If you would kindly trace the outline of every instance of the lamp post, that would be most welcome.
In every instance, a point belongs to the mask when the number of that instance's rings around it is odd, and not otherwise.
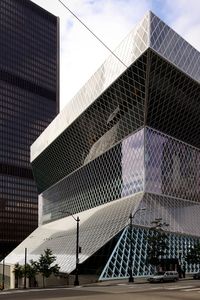
[[[74,218],[73,214],[72,216],[77,223],[77,227],[76,242],[76,266],[75,277],[74,286],[78,286],[79,284],[78,273],[79,275],[79,224],[80,220],[78,216],[76,217],[78,218]]]
[[[178,250],[178,261],[179,265],[178,268],[179,278],[182,278],[182,250]]]
[[[2,277],[2,285],[1,289],[4,290],[5,284],[5,256],[3,259],[3,264]]]
[[[24,289],[26,289],[26,285],[27,273],[26,275],[27,271],[27,248],[25,248],[25,257],[24,262],[25,260],[24,269]]]
[[[72,216],[74,220],[75,220],[77,224],[76,237],[76,262],[75,277],[74,286],[79,286],[79,281],[78,277],[79,273],[79,255],[80,251],[79,242],[79,225],[80,219],[78,215],[76,219],[74,216],[71,212],[65,211],[60,211],[63,213],[67,213],[71,216]]]
[[[131,213],[129,217],[130,221],[130,225],[129,223],[130,229],[130,247],[129,264],[129,282],[132,283],[134,282],[133,272],[132,267],[133,269],[133,258],[132,251],[133,253],[132,237],[132,224],[134,216],[135,218],[136,213],[137,213],[142,210],[146,210],[145,206],[144,208],[140,208],[136,210],[134,214]]]

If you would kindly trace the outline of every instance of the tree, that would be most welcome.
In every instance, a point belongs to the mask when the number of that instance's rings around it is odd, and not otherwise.
[[[40,272],[43,277],[43,287],[45,287],[45,278],[49,278],[53,273],[56,277],[59,273],[59,269],[61,268],[57,265],[59,264],[52,265],[56,260],[56,256],[53,255],[51,250],[50,249],[46,249],[45,251],[44,249],[44,254],[41,254],[39,259],[38,262],[35,262],[36,267],[39,272]]]
[[[24,277],[26,271],[26,276],[29,280],[29,284],[31,287],[32,280],[33,282],[35,287],[36,280],[35,276],[39,273],[41,273],[42,277],[43,277],[43,287],[45,287],[45,281],[44,279],[50,277],[53,273],[56,277],[59,273],[60,268],[57,264],[51,265],[55,262],[56,258],[57,257],[53,255],[51,250],[50,249],[46,249],[45,251],[44,249],[44,254],[41,254],[38,261],[34,261],[32,260],[31,259],[30,264],[26,264],[26,268],[23,266],[19,265],[19,263],[15,264],[13,272],[15,273],[16,283],[17,281],[17,287],[19,287],[19,279]]]
[[[19,265],[19,263],[16,263],[14,266],[13,272],[15,275],[15,285],[18,289],[19,285],[19,278],[20,280],[23,276],[24,275],[23,270],[23,266]]]
[[[186,262],[189,264],[200,264],[200,243],[196,243],[198,244],[195,244],[193,248],[190,249],[185,258]]]
[[[161,262],[162,257],[165,255],[167,250],[169,249],[168,244],[168,237],[166,233],[164,231],[164,227],[169,225],[164,222],[163,224],[161,218],[159,218],[152,222],[153,226],[151,227],[149,231],[149,235],[147,241],[148,241],[147,258],[147,263],[151,264],[157,268],[158,266]]]
[[[36,262],[32,260],[31,259],[30,264],[26,264],[26,275],[29,280],[29,284],[30,288],[31,286],[35,286],[36,278],[35,278],[38,272],[37,266],[37,262]],[[25,274],[25,266],[23,266],[23,274]]]

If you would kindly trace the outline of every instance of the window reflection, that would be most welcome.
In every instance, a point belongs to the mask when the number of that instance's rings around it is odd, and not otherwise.
[[[146,151],[145,155],[146,175],[146,187],[148,191],[189,199],[199,201],[200,181],[200,154],[198,150],[182,142],[147,128],[146,133]]]

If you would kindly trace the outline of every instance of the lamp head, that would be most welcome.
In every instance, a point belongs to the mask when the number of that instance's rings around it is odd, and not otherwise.
[[[146,210],[146,207],[142,207],[142,208],[139,209],[141,210]]]

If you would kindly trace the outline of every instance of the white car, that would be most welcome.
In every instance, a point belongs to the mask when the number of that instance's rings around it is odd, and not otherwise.
[[[147,279],[150,282],[160,282],[173,281],[177,281],[179,279],[179,275],[178,272],[174,271],[166,271],[164,272],[158,272],[156,273],[152,276]]]

